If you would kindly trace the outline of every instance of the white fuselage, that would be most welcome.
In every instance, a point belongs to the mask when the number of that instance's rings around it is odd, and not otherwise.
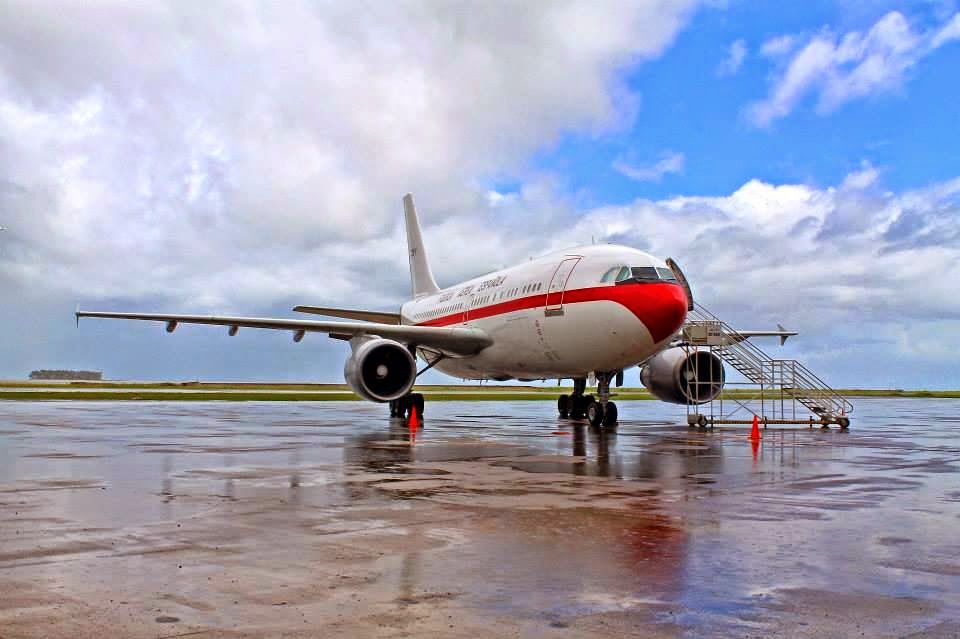
[[[684,323],[688,301],[683,288],[672,278],[665,262],[643,252],[617,245],[590,245],[552,254],[479,277],[405,303],[401,308],[402,324],[430,326],[460,326],[481,328],[492,338],[494,344],[472,357],[444,358],[435,367],[448,375],[468,379],[544,379],[584,377],[595,371],[613,372],[641,363],[666,346]],[[638,273],[651,276],[623,279],[623,267]],[[437,356],[420,351],[430,362]]]

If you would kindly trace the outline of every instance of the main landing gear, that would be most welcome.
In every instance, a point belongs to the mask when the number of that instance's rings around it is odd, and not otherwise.
[[[423,418],[424,406],[424,398],[422,394],[418,393],[410,393],[398,399],[389,402],[390,414],[390,418],[398,418],[409,419],[413,407],[416,407],[417,414],[419,418]]]
[[[560,418],[574,420],[587,419],[592,426],[613,426],[617,424],[618,412],[616,404],[610,400],[610,383],[616,373],[597,373],[597,397],[585,394],[586,384],[586,378],[574,379],[574,392],[570,395],[561,395],[558,400],[558,411]]]

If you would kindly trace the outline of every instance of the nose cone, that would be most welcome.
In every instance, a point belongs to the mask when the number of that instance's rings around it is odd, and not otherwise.
[[[637,286],[637,292],[642,298],[637,305],[637,314],[650,333],[655,343],[659,343],[668,338],[678,331],[684,323],[686,317],[688,302],[686,295],[682,287],[675,284],[662,283]]]

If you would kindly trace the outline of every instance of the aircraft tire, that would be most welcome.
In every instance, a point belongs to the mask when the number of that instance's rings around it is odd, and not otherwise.
[[[603,406],[601,403],[593,401],[588,404],[587,409],[587,418],[591,426],[597,427],[603,424],[605,411]]]
[[[406,395],[395,400],[396,417],[405,419],[407,418],[409,409],[411,405],[409,395]]]
[[[613,402],[608,402],[603,416],[603,425],[607,427],[615,426],[618,421],[618,410],[617,405]]]
[[[580,420],[585,418],[589,409],[590,404],[595,401],[593,397],[589,395],[585,395],[581,396],[571,396],[571,402],[572,406],[570,412],[570,419],[576,420]]]
[[[571,406],[571,399],[569,395],[563,393],[558,399],[557,407],[559,416],[560,418],[565,419],[570,418]]]
[[[569,419],[574,420],[581,419],[583,407],[584,405],[582,396],[571,395],[569,405]]]

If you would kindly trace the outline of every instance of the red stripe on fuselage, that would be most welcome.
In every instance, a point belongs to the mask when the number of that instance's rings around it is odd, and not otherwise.
[[[563,293],[563,305],[600,301],[610,301],[620,304],[632,312],[647,328],[655,342],[660,342],[678,330],[685,320],[687,305],[686,296],[681,286],[675,284],[655,283],[635,283],[568,290]],[[467,322],[524,310],[545,307],[547,294],[540,294],[500,302],[468,310]],[[416,324],[420,326],[447,326],[463,323],[464,311],[459,312]]]

